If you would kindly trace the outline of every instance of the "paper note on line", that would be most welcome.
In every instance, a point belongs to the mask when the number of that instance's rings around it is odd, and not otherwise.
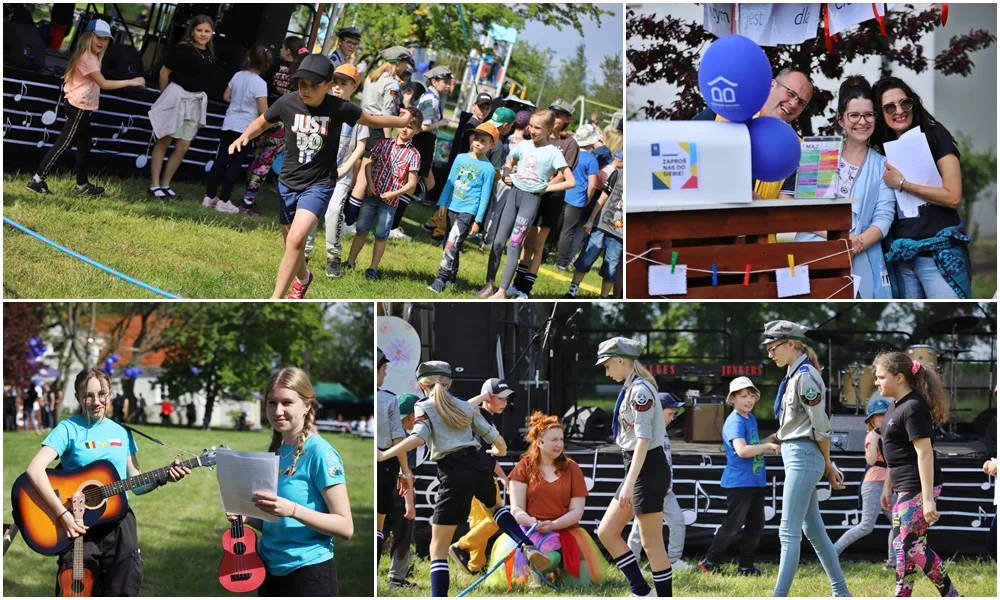
[[[252,501],[253,493],[259,491],[277,496],[277,483],[279,464],[279,458],[275,453],[253,452],[239,452],[226,449],[219,449],[217,455],[217,474],[222,504],[225,511],[276,522],[277,517],[263,512],[255,507]]]
[[[898,169],[908,183],[933,187],[942,187],[943,183],[927,142],[926,135],[918,127],[905,133],[897,140],[884,143],[887,162]],[[927,203],[920,198],[909,193],[894,190],[900,213],[906,218],[912,218],[918,216],[920,206]]]

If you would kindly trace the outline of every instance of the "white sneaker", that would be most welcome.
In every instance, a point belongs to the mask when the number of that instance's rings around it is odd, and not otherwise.
[[[352,235],[356,235],[356,225],[351,224],[353,225],[344,225],[342,228],[342,233],[344,233]]]
[[[206,207],[213,207],[217,205],[218,201],[218,197],[212,197],[204,196],[203,198],[202,205]]]
[[[692,565],[681,559],[675,561],[671,561],[671,568],[675,571],[687,571],[693,569]]]
[[[506,297],[512,299],[527,299],[529,296],[512,285],[506,292]]]
[[[404,233],[401,227],[391,230],[389,234],[389,239],[396,239],[406,241],[412,241],[412,238]]]
[[[238,213],[240,212],[239,208],[228,201],[218,201],[215,205],[215,209],[220,212],[227,213]]]

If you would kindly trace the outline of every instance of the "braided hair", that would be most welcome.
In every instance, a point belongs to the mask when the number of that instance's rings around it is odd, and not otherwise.
[[[283,388],[291,391],[297,395],[307,407],[302,426],[296,435],[297,443],[291,466],[287,471],[287,475],[294,475],[298,459],[303,453],[304,443],[311,433],[316,416],[316,396],[308,374],[300,368],[292,367],[285,367],[274,373],[269,379],[266,386],[264,396],[265,407],[278,388]],[[268,451],[278,453],[284,439],[278,430],[274,430]]]

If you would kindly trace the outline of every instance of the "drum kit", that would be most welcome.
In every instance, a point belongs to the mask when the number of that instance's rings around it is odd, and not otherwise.
[[[950,347],[939,347],[923,344],[915,344],[900,348],[892,344],[869,340],[857,340],[835,332],[820,330],[812,330],[806,335],[814,340],[827,343],[831,347],[836,346],[855,351],[861,360],[844,366],[839,372],[840,404],[846,408],[853,409],[856,415],[865,413],[868,403],[879,398],[879,393],[875,385],[874,373],[871,364],[876,354],[888,350],[903,350],[911,360],[920,362],[922,366],[938,370],[945,382],[951,403],[949,433],[954,436],[956,420],[957,373],[956,364],[960,355],[971,350],[959,347],[958,340],[959,333],[971,329],[980,323],[981,319],[973,316],[956,316],[931,323],[926,326],[927,336],[949,336]]]

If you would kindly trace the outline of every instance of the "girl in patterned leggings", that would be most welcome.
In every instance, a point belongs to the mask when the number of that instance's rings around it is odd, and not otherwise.
[[[904,352],[879,353],[874,362],[876,384],[883,397],[893,399],[883,421],[882,434],[882,453],[890,470],[884,484],[881,500],[882,509],[889,510],[892,491],[899,495],[892,509],[894,529],[899,529],[894,544],[896,555],[896,577],[895,596],[911,597],[919,566],[942,596],[960,596],[944,569],[943,561],[927,543],[927,527],[941,518],[935,503],[941,491],[942,475],[934,456],[932,436],[935,425],[947,422],[947,401],[938,373],[909,358]]]

